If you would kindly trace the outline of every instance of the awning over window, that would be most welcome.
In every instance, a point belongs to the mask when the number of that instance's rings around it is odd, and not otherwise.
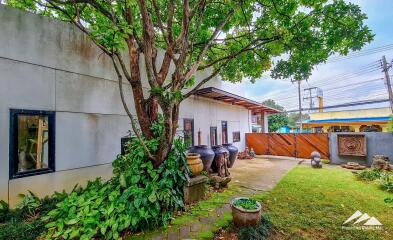
[[[246,108],[252,111],[253,114],[258,113],[279,113],[280,111],[276,109],[268,107],[262,104],[257,102],[226,91],[213,87],[206,87],[208,88],[199,89],[195,94],[195,95],[227,103],[229,104],[241,106]]]

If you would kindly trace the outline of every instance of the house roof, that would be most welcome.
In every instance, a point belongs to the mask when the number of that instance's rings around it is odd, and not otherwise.
[[[282,112],[278,110],[264,105],[260,103],[229,92],[213,87],[208,87],[206,88],[200,89],[196,91],[195,95],[215,100],[223,102],[230,104],[244,107],[250,110],[254,113],[260,113],[264,112],[269,113],[277,113]]]
[[[309,120],[303,121],[303,124],[308,124],[313,125],[317,124],[330,123],[359,123],[382,123],[387,122],[392,119],[390,118],[392,117],[366,117],[364,118],[341,118],[333,119],[313,120]]]

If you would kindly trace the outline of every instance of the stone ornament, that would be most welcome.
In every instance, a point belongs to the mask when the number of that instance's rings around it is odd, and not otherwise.
[[[311,160],[311,166],[314,168],[322,168],[321,161],[321,154],[319,152],[315,151],[313,151],[310,156]]]
[[[391,169],[391,167],[389,161],[389,157],[388,157],[384,155],[374,155],[373,158],[372,167],[377,169],[380,170],[385,170],[390,171]]]
[[[337,137],[338,151],[339,155],[346,156],[360,156],[364,157],[367,156],[366,137],[364,134],[338,134]]]

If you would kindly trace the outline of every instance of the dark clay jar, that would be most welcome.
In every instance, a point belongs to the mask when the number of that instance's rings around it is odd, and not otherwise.
[[[232,167],[234,163],[237,158],[238,153],[238,149],[237,147],[232,145],[231,143],[226,143],[228,144],[223,144],[224,148],[225,148],[229,151],[229,155],[228,168],[231,168]]]
[[[189,152],[190,153],[195,153],[199,154],[204,166],[203,170],[208,172],[211,167],[215,154],[211,148],[206,145],[200,145],[198,146],[194,146],[190,147]]]
[[[212,146],[213,151],[215,154],[215,156],[213,162],[211,166],[211,169],[214,171],[212,172],[216,172],[218,171],[217,164],[218,159],[225,153],[227,153],[229,156],[229,151],[221,145],[215,145],[217,146]]]

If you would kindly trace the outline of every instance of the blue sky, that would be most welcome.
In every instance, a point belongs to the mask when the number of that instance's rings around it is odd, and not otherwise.
[[[375,69],[378,65],[377,61],[385,54],[389,62],[393,59],[393,50],[390,50],[361,57],[333,62],[317,66],[314,70],[308,82],[302,82],[302,88],[316,86],[320,86],[324,92],[325,105],[330,105],[367,99],[378,99],[387,97],[387,92],[382,79],[383,73]],[[393,44],[393,29],[392,25],[393,15],[393,0],[351,0],[351,2],[358,4],[367,15],[368,19],[366,23],[375,35],[373,42],[364,47],[365,50],[383,46],[389,44]],[[284,106],[288,110],[297,108],[297,86],[290,83],[290,80],[278,80],[272,79],[266,74],[254,84],[246,81],[236,87],[238,93],[240,91],[243,96],[256,100],[261,101],[268,98],[272,98]],[[332,77],[344,74],[347,74],[353,78],[349,78],[333,79]],[[362,84],[355,83],[370,80],[369,82]],[[376,106],[388,106],[387,103]],[[359,69],[365,69],[363,72],[359,73]],[[303,104],[308,106],[308,102],[304,101]],[[227,88],[233,88],[230,83]]]

